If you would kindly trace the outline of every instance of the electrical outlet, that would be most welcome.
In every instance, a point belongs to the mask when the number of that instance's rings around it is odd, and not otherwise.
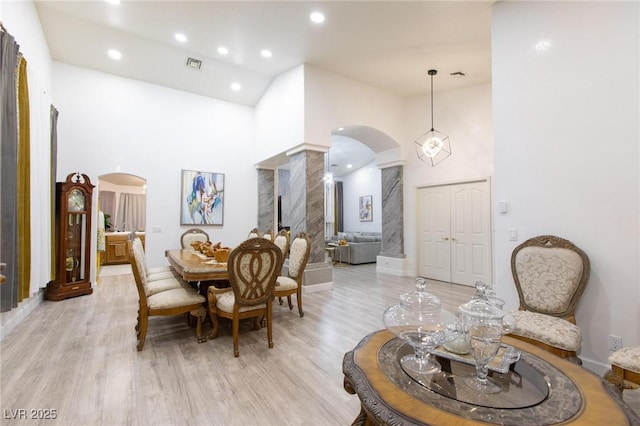
[[[623,346],[622,337],[613,335],[610,335],[608,340],[609,344],[609,350],[612,351],[616,351],[622,349]]]

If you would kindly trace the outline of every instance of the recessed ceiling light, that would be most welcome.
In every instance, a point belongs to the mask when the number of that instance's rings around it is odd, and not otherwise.
[[[310,20],[315,23],[322,23],[325,21],[325,17],[322,13],[318,12],[314,12],[310,14]]]
[[[242,87],[239,83],[235,82],[233,82],[230,87],[234,91],[239,91],[243,88]]]
[[[219,46],[217,49],[217,52],[221,55],[227,55],[229,52],[228,48],[227,48],[223,46]]]
[[[551,43],[547,40],[539,40],[536,44],[534,49],[538,52],[543,53],[547,51],[551,48]]]
[[[349,169],[353,167],[353,165],[352,164],[348,164],[345,166]]]
[[[182,42],[186,42],[187,40],[187,36],[181,33],[176,33],[175,36],[174,36],[177,41]]]
[[[120,0],[105,0],[106,2],[111,4],[118,5],[120,4]]]
[[[260,52],[262,56],[266,58],[270,58],[272,57],[272,53],[271,51],[267,49],[264,49]]]
[[[344,129],[344,127],[341,127],[336,130],[340,131],[343,131]]]
[[[109,49],[108,52],[109,57],[115,60],[119,60],[123,57],[122,56],[121,52],[115,49]]]

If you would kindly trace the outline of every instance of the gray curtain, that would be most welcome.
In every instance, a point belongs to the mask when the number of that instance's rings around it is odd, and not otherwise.
[[[343,182],[338,180],[335,184],[335,204],[334,202],[335,210],[335,217],[336,229],[334,233],[335,235],[338,232],[344,232],[343,202]]]
[[[57,162],[57,124],[59,112],[52,104],[50,107],[50,119],[51,157],[50,174],[51,190],[50,194],[51,208],[51,223],[51,260],[51,280],[55,280],[56,274],[57,259],[56,252],[57,242],[55,232],[55,228],[56,190]]]
[[[17,306],[18,301],[17,256],[17,149],[18,142],[17,101],[16,83],[19,47],[12,36],[2,29],[0,35],[0,138],[1,153],[0,162],[0,261],[7,264],[3,271],[6,278],[6,283],[0,286],[0,312],[8,311]]]
[[[140,194],[121,193],[118,208],[116,225],[120,231],[130,231],[134,230],[139,231],[146,229],[146,195]]]
[[[115,224],[116,214],[116,193],[113,191],[100,191],[99,194],[100,209],[104,214],[108,214],[111,216],[108,221],[113,225]]]

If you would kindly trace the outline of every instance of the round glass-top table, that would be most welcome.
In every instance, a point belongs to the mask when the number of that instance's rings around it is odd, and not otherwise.
[[[601,378],[579,366],[555,356],[527,343],[505,336],[502,343],[516,347],[522,352],[519,360],[503,370],[491,372],[491,378],[503,388],[496,394],[481,394],[472,390],[463,383],[462,377],[475,371],[473,365],[446,357],[438,359],[443,367],[440,373],[420,376],[404,372],[398,360],[413,349],[385,329],[366,336],[352,351],[345,354],[343,362],[344,386],[348,393],[357,394],[361,401],[361,413],[353,424],[396,425],[422,425],[479,424],[483,423],[529,425],[580,424],[606,424],[625,425],[629,422],[623,410],[603,387]]]

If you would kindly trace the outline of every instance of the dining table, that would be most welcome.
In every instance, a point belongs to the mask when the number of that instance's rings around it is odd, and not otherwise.
[[[187,282],[220,281],[228,280],[229,276],[226,262],[218,262],[212,257],[208,257],[191,249],[170,249],[165,251],[165,255],[172,268]]]

